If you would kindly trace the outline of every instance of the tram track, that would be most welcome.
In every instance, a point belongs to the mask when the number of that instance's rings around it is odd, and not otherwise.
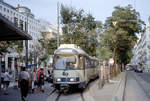
[[[90,82],[84,90],[82,89],[83,90],[79,89],[72,89],[72,91],[67,93],[64,93],[54,88],[50,90],[52,91],[49,92],[49,96],[47,100],[48,101],[66,101],[67,98],[68,100],[69,101],[69,99],[73,98],[72,99],[72,101],[86,101],[85,96],[84,98],[84,93],[88,91],[90,87],[90,85],[91,87],[94,82],[95,84],[95,80],[91,81],[93,82]],[[77,96],[77,100],[76,97],[75,96]]]
[[[51,95],[58,89],[53,89],[53,91],[49,94]]]
[[[59,93],[56,98],[55,101],[59,101],[60,97],[62,94],[63,93]]]
[[[85,99],[83,95],[83,92],[80,93],[82,101],[85,101]]]

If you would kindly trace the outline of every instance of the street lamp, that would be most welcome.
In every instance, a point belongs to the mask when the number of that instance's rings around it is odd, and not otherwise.
[[[57,27],[57,48],[58,48],[60,43],[59,36],[59,2],[57,2],[57,22],[58,26]]]
[[[25,65],[27,69],[28,65],[28,40],[25,40],[26,53],[26,60],[25,64],[27,65]],[[26,23],[25,27],[27,28],[25,30],[28,34],[28,18],[29,14],[27,14],[26,17],[27,22]]]

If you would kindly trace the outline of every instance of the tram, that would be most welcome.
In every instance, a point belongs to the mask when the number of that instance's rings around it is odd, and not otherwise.
[[[89,56],[88,54],[79,47],[74,44],[63,44],[54,52],[54,56],[53,63],[54,63],[53,68],[53,83],[56,89],[60,90],[61,91],[67,92],[71,86],[77,86],[79,88],[85,88],[87,84],[90,80],[95,78],[98,77],[98,72],[99,60],[97,58]]]

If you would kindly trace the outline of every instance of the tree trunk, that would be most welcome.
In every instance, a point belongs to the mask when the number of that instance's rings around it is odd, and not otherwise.
[[[109,83],[109,77],[108,68],[108,64],[106,63],[104,64],[105,70],[105,74],[106,82]]]

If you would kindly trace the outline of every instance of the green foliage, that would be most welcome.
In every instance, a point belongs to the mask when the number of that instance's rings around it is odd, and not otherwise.
[[[41,46],[37,48],[39,49],[38,53],[40,56],[40,60],[38,64],[41,64],[41,62],[44,62],[45,65],[46,61],[50,55],[52,55],[57,48],[57,40],[54,38],[50,38],[52,39],[47,38],[45,34],[43,33],[42,32],[42,37],[39,41],[40,45]]]
[[[100,53],[100,59],[104,61],[104,60],[108,60],[112,57],[112,53],[110,49],[108,48],[110,47],[102,47],[101,49],[100,47],[99,53],[100,51],[99,55]]]
[[[18,52],[19,53],[21,53],[23,50],[23,40],[19,40],[15,41],[0,41],[0,53],[1,55],[6,53],[10,53],[12,49]]]
[[[94,18],[91,14],[85,14],[83,10],[78,10],[71,8],[73,7],[69,7],[62,5],[61,6],[61,19],[63,34],[63,40],[62,38],[61,43],[70,44],[75,44],[79,46],[86,51],[89,55],[96,56],[97,39],[96,39],[98,35],[98,31],[97,33],[96,30],[99,26],[101,29],[102,25],[101,22],[97,23]]]
[[[129,5],[126,7],[118,7],[120,6],[115,7],[115,11],[113,12],[111,17],[108,17],[105,23],[104,29],[105,29],[104,37],[103,41],[102,46],[109,46],[109,48],[113,53],[113,57],[115,60],[115,62],[121,63],[125,63],[129,62],[130,59],[132,55],[131,53],[132,53],[131,51],[133,47],[137,40],[136,32],[137,33],[139,33],[143,31],[142,27],[144,23],[140,18],[140,14],[131,7],[133,6]]]
[[[0,41],[0,55],[2,55],[9,52],[8,47],[10,47],[10,42],[8,41]]]

